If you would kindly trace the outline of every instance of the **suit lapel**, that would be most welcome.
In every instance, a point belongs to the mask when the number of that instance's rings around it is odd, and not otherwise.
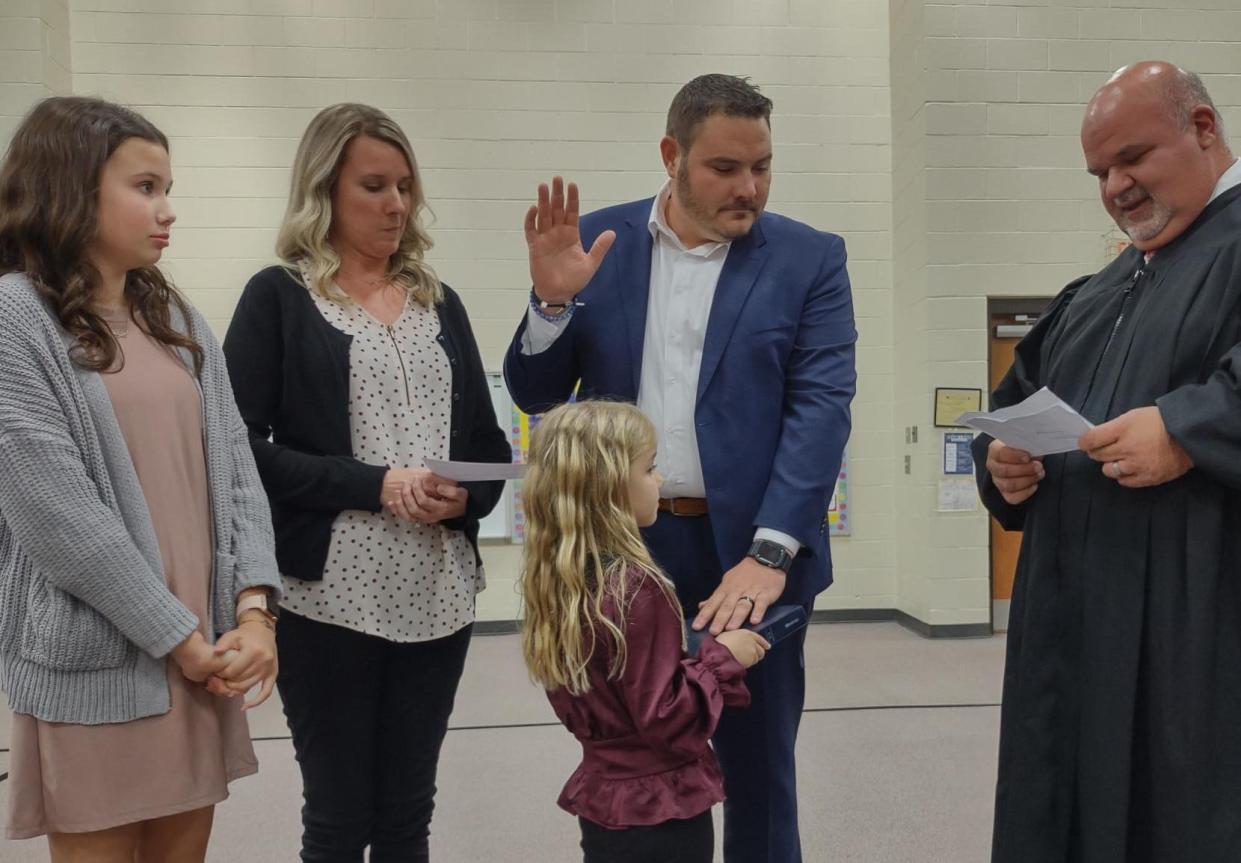
[[[640,382],[644,341],[650,286],[651,261],[653,241],[646,221],[634,215],[625,219],[626,229],[617,237],[617,246],[608,254],[613,261],[621,302],[624,312],[627,340],[630,352],[632,377],[632,396],[636,400]]]
[[[768,256],[760,225],[757,221],[747,236],[733,242],[727,257],[714,294],[705,335],[703,353],[698,382],[696,403],[700,402],[717,368],[734,329],[741,311]]]

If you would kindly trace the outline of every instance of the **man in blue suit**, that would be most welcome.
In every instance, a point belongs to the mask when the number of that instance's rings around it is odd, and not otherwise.
[[[855,388],[854,347],[856,336],[843,240],[764,210],[770,185],[772,103],[744,79],[714,73],[690,81],[673,99],[660,152],[669,178],[655,198],[615,206],[578,218],[578,189],[557,179],[540,190],[524,221],[533,283],[531,303],[505,358],[505,377],[515,402],[528,413],[541,413],[572,395],[634,401],[655,421],[663,485],[659,520],[644,533],[655,558],[671,576],[692,625],[715,633],[759,620],[773,603],[797,603],[807,608],[832,579],[825,518],[851,425],[849,407]],[[754,700],[747,711],[726,711],[714,739],[726,783],[724,848],[726,863],[796,863],[801,860],[796,801],[794,747],[804,697],[803,633],[778,643],[746,677]]]

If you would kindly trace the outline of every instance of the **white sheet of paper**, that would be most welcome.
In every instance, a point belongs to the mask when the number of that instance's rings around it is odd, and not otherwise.
[[[459,482],[472,482],[520,479],[525,475],[526,464],[488,463],[480,463],[432,459],[428,458],[423,461],[427,468],[441,477]]]
[[[1074,451],[1078,449],[1077,440],[1094,426],[1045,387],[1018,404],[991,412],[968,412],[957,419],[958,423],[984,432],[1010,446],[1038,456]]]

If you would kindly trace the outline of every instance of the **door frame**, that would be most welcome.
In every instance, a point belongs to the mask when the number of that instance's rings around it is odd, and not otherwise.
[[[986,315],[988,383],[994,378],[992,363],[992,342],[996,337],[995,327],[1000,324],[1008,324],[1008,321],[996,319],[1010,319],[1016,316],[1032,316],[1031,325],[1054,298],[1050,297],[988,297]],[[990,622],[993,633],[1007,631],[1009,604],[1012,600],[995,600],[995,553],[993,533],[991,527],[992,518],[988,513],[988,570]]]

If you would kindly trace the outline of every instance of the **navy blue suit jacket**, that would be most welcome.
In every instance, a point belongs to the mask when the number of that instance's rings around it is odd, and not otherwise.
[[[779,215],[763,213],[747,236],[733,241],[714,295],[705,336],[695,412],[697,438],[716,548],[725,571],[742,560],[758,526],[783,531],[804,546],[790,572],[783,601],[809,602],[832,582],[825,518],[850,430],[850,403],[855,391],[854,347],[856,335],[843,239]],[[614,229],[618,238],[597,273],[578,297],[582,302],[564,332],[548,350],[530,357],[521,353],[524,316],[505,358],[505,378],[516,405],[528,413],[541,413],[567,400],[580,381],[580,398],[637,399],[643,351],[653,241],[648,225],[652,198],[601,210],[581,218],[580,231],[586,249],[603,230]]]

